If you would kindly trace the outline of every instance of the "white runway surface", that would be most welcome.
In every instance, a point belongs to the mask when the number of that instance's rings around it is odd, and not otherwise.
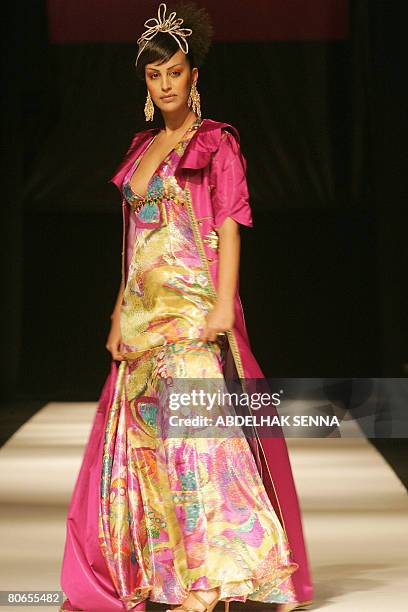
[[[403,612],[408,609],[408,499],[404,486],[371,444],[358,434],[354,437],[325,439],[288,438],[287,442],[303,515],[303,521],[315,591],[313,610],[344,612],[383,612],[388,610]],[[96,409],[96,403],[49,403],[16,432],[0,452],[0,480],[1,512],[0,535],[1,548],[0,591],[20,590],[29,591],[60,590],[59,579],[65,536],[65,518],[70,498]],[[259,611],[273,608],[253,604],[245,609]],[[246,606],[231,603],[231,612],[244,611]],[[29,610],[26,606],[6,606],[4,610]],[[29,609],[46,611],[58,608],[43,606]]]

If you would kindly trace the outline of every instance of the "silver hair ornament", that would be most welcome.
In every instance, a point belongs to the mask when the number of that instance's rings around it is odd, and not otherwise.
[[[179,28],[184,21],[181,17],[176,19],[176,11],[171,12],[167,19],[165,16],[167,8],[166,3],[160,3],[158,10],[158,19],[152,18],[146,20],[144,24],[147,29],[143,33],[137,41],[139,49],[135,64],[137,67],[138,58],[150,40],[151,40],[160,32],[167,32],[176,40],[181,50],[187,55],[188,50],[188,45],[186,37],[192,35],[192,29],[188,28]],[[149,25],[150,22],[154,22],[156,25]]]

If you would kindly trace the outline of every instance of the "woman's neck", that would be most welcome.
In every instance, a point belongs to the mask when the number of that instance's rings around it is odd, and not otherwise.
[[[180,132],[187,130],[187,128],[195,122],[198,118],[192,110],[188,110],[188,112],[182,115],[176,116],[165,116],[164,119],[165,127],[161,130],[167,135],[165,136],[171,137]]]

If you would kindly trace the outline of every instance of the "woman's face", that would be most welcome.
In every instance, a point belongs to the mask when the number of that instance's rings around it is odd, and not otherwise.
[[[147,64],[145,68],[145,75],[147,88],[155,105],[165,114],[174,112],[186,107],[191,87],[193,81],[196,82],[198,70],[195,66],[191,71],[188,61],[184,52],[180,49],[165,63],[159,65],[155,63]],[[164,96],[171,96],[167,100]]]

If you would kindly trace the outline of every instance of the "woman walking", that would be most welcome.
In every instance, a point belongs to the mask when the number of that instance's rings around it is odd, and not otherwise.
[[[213,390],[225,389],[226,372],[233,373],[240,379],[263,378],[250,349],[238,293],[240,239],[239,225],[252,226],[246,179],[246,161],[240,150],[238,130],[229,124],[202,117],[197,83],[199,70],[210,45],[212,30],[207,12],[191,3],[177,5],[177,10],[166,14],[166,4],[160,3],[157,16],[145,22],[146,29],[140,37],[135,67],[147,86],[146,121],[152,120],[157,107],[164,126],[136,133],[126,155],[111,180],[121,191],[123,210],[122,280],[113,313],[107,347],[113,358],[112,369],[104,388],[68,513],[66,545],[60,583],[68,597],[61,610],[142,610],[147,600],[167,604],[166,610],[210,612],[221,599],[227,611],[231,601],[256,601],[275,605],[278,612],[288,612],[311,604],[312,592],[297,498],[284,438],[249,441],[237,426],[219,435],[206,426],[195,436],[189,424],[176,436],[170,425],[169,397],[178,384],[187,389],[190,381],[207,381]],[[222,414],[222,406],[216,406],[212,414]]]

